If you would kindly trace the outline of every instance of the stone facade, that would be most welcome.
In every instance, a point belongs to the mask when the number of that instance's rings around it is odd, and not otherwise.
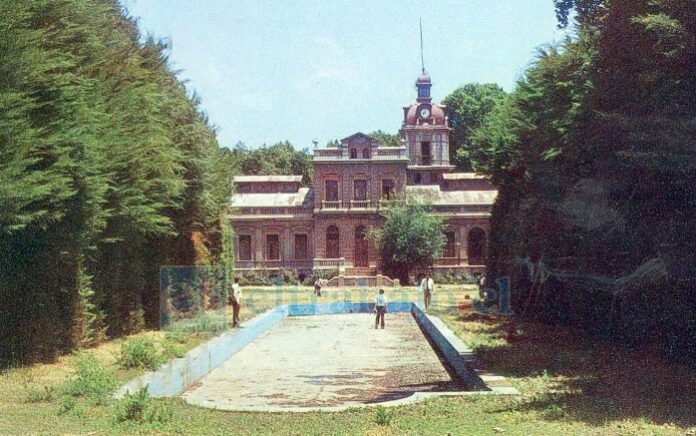
[[[301,177],[285,175],[259,176],[239,176],[234,179],[236,191],[231,200],[232,212],[228,217],[235,230],[235,250],[238,271],[264,270],[272,272],[282,268],[295,269],[303,276],[315,270],[335,270],[341,276],[374,276],[380,273],[379,253],[364,237],[364,231],[381,223],[380,207],[384,207],[384,201],[402,193],[426,198],[436,213],[445,215],[447,243],[443,256],[433,268],[437,271],[482,271],[489,225],[490,211],[498,193],[484,177],[473,173],[455,173],[449,161],[449,129],[444,113],[444,106],[433,104],[430,97],[431,79],[423,73],[416,82],[418,93],[417,102],[404,108],[404,120],[400,131],[401,143],[400,147],[380,147],[376,139],[359,132],[346,138],[335,148],[315,148],[313,158],[314,182],[312,187],[301,187]]]

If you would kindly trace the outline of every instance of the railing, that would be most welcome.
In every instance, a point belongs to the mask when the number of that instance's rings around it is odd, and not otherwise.
[[[343,266],[345,262],[345,258],[314,258],[314,268],[327,269],[339,269]]]
[[[325,209],[337,209],[341,208],[341,201],[328,201],[324,200],[323,202],[322,200],[322,208]]]
[[[310,269],[313,267],[313,263],[311,259],[303,259],[297,260],[239,260],[235,262],[235,269],[277,269],[281,268],[304,269]]]
[[[371,207],[373,203],[369,200],[350,200],[350,205],[351,209],[366,209]]]
[[[326,148],[324,149],[315,149],[314,152],[314,157],[325,157],[340,158],[342,155],[342,150],[338,148]]]
[[[388,147],[384,148],[376,148],[376,157],[396,157],[398,158],[406,156],[406,147]]]

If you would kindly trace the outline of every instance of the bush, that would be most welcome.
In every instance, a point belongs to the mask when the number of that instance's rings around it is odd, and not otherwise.
[[[55,392],[55,388],[48,386],[44,386],[43,389],[38,388],[34,387],[29,388],[26,395],[25,402],[30,403],[51,402],[54,398]]]
[[[326,286],[326,282],[331,278],[338,276],[338,269],[323,269],[321,270],[314,270],[311,275],[308,275],[304,280],[302,284],[308,286],[312,286],[317,279],[318,278],[322,280],[322,284]]]
[[[164,362],[164,358],[158,353],[153,342],[144,338],[136,338],[122,344],[120,354],[118,358],[118,362],[120,366],[126,369],[131,368],[144,368],[154,370]]]
[[[382,406],[377,406],[376,412],[374,420],[375,423],[381,426],[386,426],[390,424],[391,420],[391,414]]]
[[[172,416],[172,411],[163,406],[159,406],[151,403],[149,395],[146,386],[133,395],[128,394],[122,399],[118,406],[115,418],[119,422],[132,422],[139,423],[162,424],[171,420]]]
[[[461,273],[458,272],[456,273],[450,270],[442,273],[436,273],[431,276],[436,284],[475,284],[477,279],[473,276],[465,272]]]
[[[102,402],[112,390],[116,388],[117,383],[112,373],[92,357],[85,357],[77,362],[77,368],[76,377],[69,381],[65,389],[65,393],[72,396],[84,396],[90,398],[98,403]]]

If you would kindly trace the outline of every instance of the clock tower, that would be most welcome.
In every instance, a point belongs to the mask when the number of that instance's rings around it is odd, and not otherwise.
[[[432,83],[428,74],[423,70],[416,81],[417,96],[415,104],[404,107],[404,119],[400,133],[403,142],[406,146],[409,158],[408,184],[435,184],[439,183],[442,173],[451,171],[455,166],[450,165],[449,156],[449,136],[450,130],[444,112],[445,106],[432,103],[431,91]]]

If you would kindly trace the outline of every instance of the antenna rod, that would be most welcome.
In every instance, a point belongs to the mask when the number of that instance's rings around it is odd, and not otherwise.
[[[425,74],[424,63],[423,45],[423,41],[422,22],[422,18],[419,17],[420,37],[421,58],[422,69],[422,73]]]

